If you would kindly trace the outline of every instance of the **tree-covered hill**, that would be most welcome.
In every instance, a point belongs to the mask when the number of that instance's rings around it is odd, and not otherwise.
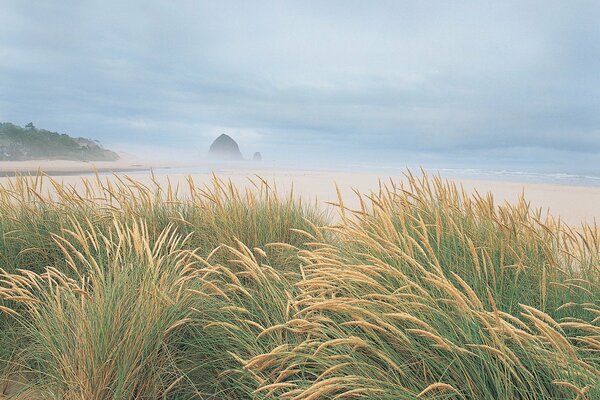
[[[41,159],[58,159],[88,161],[111,161],[116,160],[120,157],[113,151],[105,149],[96,141],[84,138],[75,138],[65,134],[61,134],[42,129],[37,129],[31,122],[24,127],[17,126],[11,123],[0,123],[0,161],[10,161]]]

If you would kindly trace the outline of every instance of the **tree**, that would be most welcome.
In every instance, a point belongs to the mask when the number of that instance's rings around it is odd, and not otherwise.
[[[25,127],[30,130],[35,130],[35,127],[33,123],[31,122],[29,123],[25,126]]]

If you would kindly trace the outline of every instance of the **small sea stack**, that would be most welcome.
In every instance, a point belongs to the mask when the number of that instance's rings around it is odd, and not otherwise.
[[[253,156],[253,161],[262,161],[262,156],[260,152],[255,152]]]

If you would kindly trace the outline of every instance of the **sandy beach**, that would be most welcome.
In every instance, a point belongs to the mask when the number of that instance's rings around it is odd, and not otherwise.
[[[58,160],[37,160],[15,161],[0,161],[0,176],[10,176],[16,174],[34,174],[41,170],[45,173],[54,176],[88,174],[95,171],[102,172],[116,172],[146,170],[152,167],[159,167],[164,165],[160,163],[150,163],[142,161],[132,157],[124,157],[115,161],[90,161]]]
[[[77,187],[83,176],[90,176],[95,170],[103,174],[103,179],[112,179],[110,173],[127,174],[135,174],[135,178],[144,182],[150,182],[150,168],[154,168],[157,179],[161,182],[166,182],[168,177],[171,182],[178,187],[181,194],[185,194],[187,184],[185,179],[191,175],[197,184],[208,184],[213,176],[209,171],[214,170],[220,178],[231,181],[242,188],[251,186],[250,179],[260,177],[275,185],[281,193],[288,193],[291,189],[306,202],[316,202],[325,207],[331,202],[337,202],[336,184],[339,189],[348,208],[358,208],[359,202],[354,190],[364,194],[377,189],[380,183],[399,182],[405,178],[401,175],[387,175],[375,173],[366,173],[267,168],[251,164],[227,167],[222,165],[212,167],[208,164],[199,164],[195,166],[145,162],[129,159],[125,159],[114,162],[101,162],[89,163],[72,161],[0,162],[0,183],[5,183],[14,172],[35,174],[38,169],[48,173],[52,178]],[[578,225],[583,222],[591,223],[600,219],[600,187],[576,186],[500,181],[452,179],[464,188],[467,193],[480,194],[492,193],[496,204],[514,203],[523,192],[531,206],[560,217],[564,221],[572,225]],[[188,167],[191,172],[200,168],[207,172],[195,173],[180,172]]]
[[[492,193],[496,204],[515,203],[522,193],[533,207],[542,209],[572,225],[578,225],[583,222],[591,223],[595,220],[600,220],[600,187],[567,186],[546,184],[476,180],[454,180],[465,189],[466,193],[481,194]],[[339,188],[347,208],[356,208],[360,205],[354,190],[366,194],[378,188],[379,183],[399,182],[405,179],[402,175],[388,176],[371,173],[279,170],[231,170],[219,172],[218,177],[229,179],[240,186],[246,183],[249,176],[256,175],[276,184],[280,191],[285,192],[293,188],[294,193],[309,201],[316,201],[320,203],[337,202],[336,184]],[[198,182],[209,181],[211,177],[208,173],[193,176]]]

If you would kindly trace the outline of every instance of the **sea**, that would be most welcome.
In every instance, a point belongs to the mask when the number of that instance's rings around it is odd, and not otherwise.
[[[409,170],[413,173],[419,173],[423,170],[430,174],[438,174],[444,178],[460,180],[474,180],[497,181],[567,185],[600,187],[600,172],[578,173],[570,173],[558,171],[544,171],[512,169],[460,168],[448,168],[417,165],[381,165],[370,163],[343,163],[322,165],[269,162],[267,161],[258,163],[248,161],[242,162],[195,166],[191,167],[159,168],[153,170],[158,174],[198,174],[225,171],[235,169],[247,169],[250,175],[256,170],[275,170],[282,169],[304,171],[314,171],[362,173],[376,174],[382,177],[388,177],[401,176]],[[146,174],[148,171],[136,171],[128,174]]]
[[[600,168],[589,168],[584,171],[570,171],[548,168],[537,168],[530,166],[519,168],[459,167],[445,167],[438,164],[432,165],[414,163],[410,164],[404,164],[389,162],[382,163],[366,162],[333,162],[329,163],[309,162],[292,162],[270,161],[266,160],[261,162],[245,161],[213,163],[198,163],[183,167],[159,167],[151,170],[156,174],[163,174],[170,175],[181,174],[188,175],[224,172],[234,170],[245,170],[250,175],[270,170],[291,170],[316,172],[321,171],[329,172],[362,173],[374,174],[384,178],[402,176],[409,170],[414,174],[418,174],[422,169],[429,174],[438,174],[444,178],[460,180],[477,180],[534,183],[579,186],[600,187]],[[150,173],[150,168],[141,168],[137,170],[122,171],[128,175],[146,175]],[[60,171],[47,173],[52,176],[82,175],[82,172]],[[11,176],[15,173],[0,173],[0,176]],[[100,175],[107,175],[113,172],[101,172]]]

